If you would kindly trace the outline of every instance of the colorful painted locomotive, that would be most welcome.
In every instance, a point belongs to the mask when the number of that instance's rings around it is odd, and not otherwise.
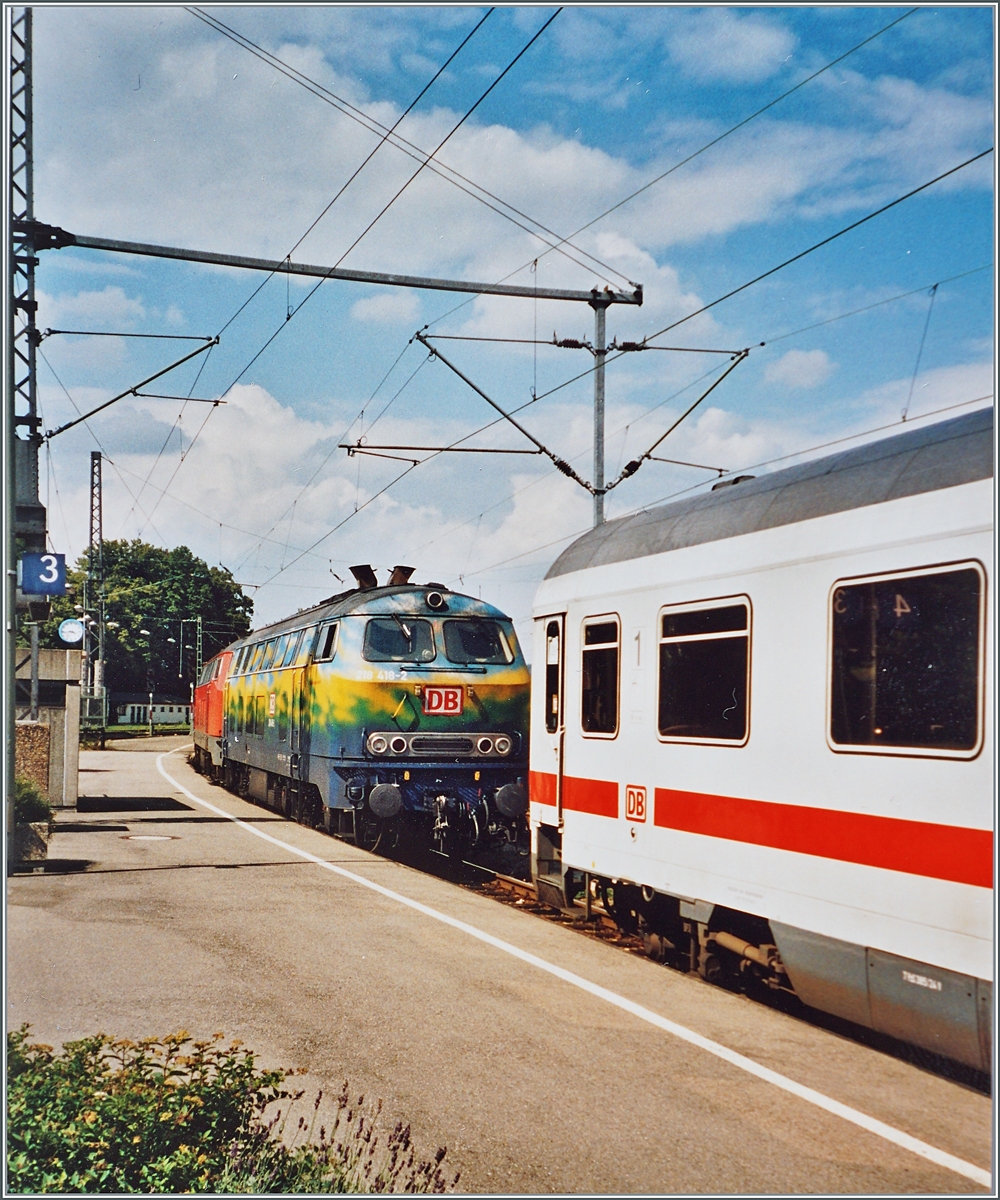
[[[519,834],[526,837],[529,677],[510,619],[490,605],[435,584],[410,585],[411,568],[396,567],[387,586],[380,587],[370,566],[352,568],[360,585],[234,643],[206,665],[195,695],[195,764],[233,790],[369,848],[425,843],[453,857],[517,844]]]

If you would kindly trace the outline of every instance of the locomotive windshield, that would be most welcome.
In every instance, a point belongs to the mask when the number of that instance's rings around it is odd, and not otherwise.
[[[366,660],[380,662],[390,661],[429,662],[435,658],[436,654],[432,627],[430,621],[405,617],[388,617],[369,619],[365,633],[363,655]]]
[[[480,619],[460,620],[446,620],[443,627],[446,652],[449,661],[458,664],[508,664],[514,660],[508,640],[501,626],[495,621]]]

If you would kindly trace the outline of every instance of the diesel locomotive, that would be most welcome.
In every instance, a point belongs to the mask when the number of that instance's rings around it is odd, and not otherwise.
[[[515,862],[521,845],[527,866],[527,793],[529,674],[510,619],[492,605],[437,584],[410,584],[411,568],[397,566],[384,587],[368,565],[351,568],[359,585],[233,643],[206,664],[196,689],[194,718],[195,766],[231,790],[371,850],[424,845],[454,858],[486,853]]]

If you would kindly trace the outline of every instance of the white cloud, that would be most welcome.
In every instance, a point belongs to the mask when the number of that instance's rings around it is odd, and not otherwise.
[[[790,388],[809,388],[818,386],[830,378],[837,366],[830,361],[826,352],[819,350],[806,351],[790,350],[780,358],[768,364],[765,370],[765,378],[768,382],[777,383]]]
[[[414,322],[420,313],[420,301],[413,292],[395,291],[382,291],[376,294],[357,301],[351,308],[351,316],[357,321],[381,323]]]
[[[101,291],[86,291],[73,294],[50,295],[39,293],[38,325],[56,327],[68,324],[108,325],[128,328],[146,317],[146,311],[141,300],[128,297],[120,287],[109,285]]]
[[[668,40],[672,57],[689,75],[706,80],[728,80],[738,82],[758,82],[775,73],[792,54],[796,46],[796,37],[784,27],[756,16],[740,16],[735,10],[720,8],[689,9],[679,28]]]

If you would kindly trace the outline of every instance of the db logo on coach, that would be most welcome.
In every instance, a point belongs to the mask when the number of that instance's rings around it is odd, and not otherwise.
[[[460,715],[463,710],[463,700],[464,688],[458,687],[425,686],[422,693],[422,705],[424,715]]]
[[[647,795],[645,787],[626,785],[626,818],[631,821],[646,822],[646,811]]]

